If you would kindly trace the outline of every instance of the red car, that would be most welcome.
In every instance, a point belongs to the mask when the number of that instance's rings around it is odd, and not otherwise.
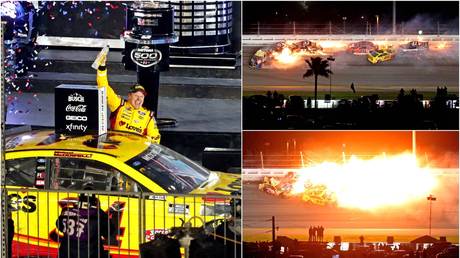
[[[377,49],[377,46],[373,43],[369,41],[361,41],[353,43],[352,43],[348,45],[347,52],[351,53],[355,55],[365,55],[369,53],[371,51],[373,51]]]

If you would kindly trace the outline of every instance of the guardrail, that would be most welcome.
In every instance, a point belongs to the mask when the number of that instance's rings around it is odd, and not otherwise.
[[[318,34],[316,35],[327,34],[331,35],[338,34],[364,34],[373,35],[394,34],[392,25],[377,23],[367,20],[363,20],[359,23],[353,22],[348,22],[344,21],[340,24],[331,22],[325,23],[305,23],[293,21],[282,23],[261,23],[245,24],[243,34],[255,34],[259,35],[268,34]],[[403,23],[396,24],[395,33],[400,34],[412,34],[417,35],[421,33],[428,34],[444,35],[445,34],[458,34],[458,27],[452,24],[445,24],[437,22],[432,24],[417,25],[410,23],[408,24],[403,22]]]
[[[323,35],[307,34],[303,35],[291,34],[278,35],[274,34],[270,34],[268,35],[242,35],[242,41],[244,45],[248,46],[255,45],[253,46],[266,45],[270,45],[274,44],[278,42],[289,40],[296,41],[306,40],[317,41],[343,41],[348,43],[360,41],[399,41],[397,42],[406,41],[448,41],[459,42],[459,35],[366,35],[360,34],[338,35]]]
[[[196,242],[192,251],[193,243],[184,244],[180,241],[188,236],[193,238],[198,237],[201,232],[217,252],[229,254],[233,257],[240,257],[240,235],[234,232],[241,232],[238,216],[237,204],[240,196],[214,195],[158,194],[154,193],[85,191],[64,192],[60,191],[17,188],[5,188],[8,201],[7,214],[9,214],[8,225],[6,229],[9,243],[7,248],[13,257],[139,257],[141,252],[147,252],[154,246],[167,248],[174,244],[176,253],[181,253],[186,257],[201,246]],[[195,228],[204,226],[207,230],[198,230]],[[171,254],[167,257],[178,257]]]

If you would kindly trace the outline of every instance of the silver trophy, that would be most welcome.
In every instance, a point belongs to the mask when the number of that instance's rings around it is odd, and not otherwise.
[[[95,60],[91,66],[93,69],[97,70],[103,61],[105,61],[107,57],[109,50],[109,45],[107,45],[101,50]]]

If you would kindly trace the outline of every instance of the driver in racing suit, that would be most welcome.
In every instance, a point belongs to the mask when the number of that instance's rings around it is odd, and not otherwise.
[[[111,129],[116,130],[132,132],[142,135],[147,136],[151,142],[159,144],[161,137],[154,116],[154,112],[146,109],[142,106],[146,95],[147,94],[143,86],[136,84],[131,87],[128,94],[128,101],[125,100],[115,93],[108,83],[106,64],[105,65],[105,57],[97,70],[97,84],[99,88],[104,87],[106,88],[108,106],[111,112],[110,121]]]

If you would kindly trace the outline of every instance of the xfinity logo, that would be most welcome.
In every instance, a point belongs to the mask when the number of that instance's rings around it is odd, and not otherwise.
[[[147,47],[149,46],[143,46],[145,47],[133,49],[131,52],[131,58],[133,62],[142,67],[150,67],[159,63],[162,59],[162,54],[158,49],[154,49]]]
[[[75,131],[73,130],[79,131],[86,132],[87,126],[86,126],[82,124],[77,124],[79,125],[75,124],[71,123],[72,124],[67,124],[66,126],[66,130],[68,130],[70,132]]]
[[[85,100],[83,96],[81,94],[77,93],[74,93],[68,96],[68,102],[85,102]]]

